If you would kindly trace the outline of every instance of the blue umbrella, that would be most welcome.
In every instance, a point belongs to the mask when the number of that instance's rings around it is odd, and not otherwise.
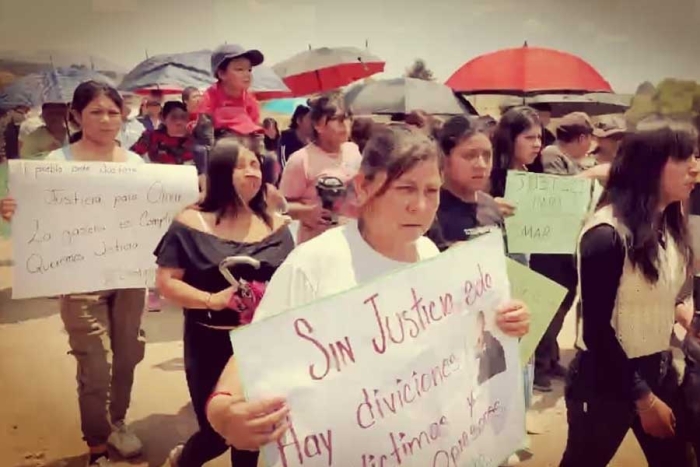
[[[203,89],[217,81],[211,74],[211,66],[210,62],[211,50],[201,50],[187,53],[156,55],[140,63],[124,77],[120,86],[121,90],[133,92],[146,89],[158,88],[167,93],[177,93],[189,86]],[[251,91],[259,95],[272,94],[290,94],[289,90],[280,77],[276,75],[272,69],[261,65],[253,68],[253,81]]]
[[[83,82],[92,80],[106,83],[110,85],[115,85],[109,78],[101,73],[81,68],[68,67],[53,69],[49,71],[29,74],[6,87],[0,93],[0,109],[9,109],[19,106],[37,107],[45,103],[68,103],[72,101],[73,94],[78,85]]]
[[[286,115],[292,115],[297,107],[297,106],[302,105],[307,105],[307,98],[286,98],[284,99],[276,99],[268,101],[263,104],[262,109],[264,111]]]

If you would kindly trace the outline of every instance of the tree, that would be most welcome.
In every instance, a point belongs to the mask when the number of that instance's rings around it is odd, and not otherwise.
[[[656,89],[654,85],[650,82],[649,81],[645,81],[639,85],[635,94],[638,95],[647,95],[652,96],[656,93]]]
[[[422,79],[420,80],[433,81],[435,78],[433,72],[427,67],[426,62],[422,59],[416,59],[412,65],[406,70],[405,76],[409,78]]]
[[[668,78],[662,81],[655,87],[644,84],[644,88],[640,87],[637,94],[633,97],[631,108],[627,111],[626,116],[630,122],[635,123],[640,121],[649,116],[654,115],[666,116],[679,119],[690,119],[697,118],[700,113],[700,84],[693,81]]]

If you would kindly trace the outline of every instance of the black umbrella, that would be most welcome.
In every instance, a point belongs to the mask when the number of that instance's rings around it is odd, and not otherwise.
[[[622,95],[611,93],[589,93],[587,94],[545,94],[523,98],[521,97],[513,97],[504,101],[503,107],[507,108],[517,105],[528,105],[547,104],[552,108],[551,118],[559,118],[572,112],[584,112],[590,116],[595,116],[611,114],[623,113],[630,107],[631,101],[631,96]]]
[[[477,114],[476,110],[467,102],[458,98],[448,86],[433,81],[429,81],[412,78],[396,78],[398,79],[379,80],[355,86],[345,93],[345,106],[354,114],[360,115],[367,114],[405,114],[419,110],[435,115],[450,115]]]

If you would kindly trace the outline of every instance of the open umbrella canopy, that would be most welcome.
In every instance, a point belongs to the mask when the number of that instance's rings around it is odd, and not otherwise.
[[[80,68],[57,68],[50,71],[30,74],[13,82],[0,92],[0,109],[9,109],[19,106],[36,107],[46,103],[68,103],[72,101],[74,91],[80,83],[92,80],[106,83],[113,86],[114,84],[110,78],[100,73]]]
[[[587,94],[546,94],[524,97],[512,97],[503,101],[503,107],[508,107],[525,104],[525,105],[548,104],[551,108],[551,116],[554,118],[559,118],[572,112],[584,112],[590,116],[595,116],[611,114],[624,113],[630,108],[632,96],[628,95],[622,95],[611,93],[589,93]]]
[[[530,47],[526,43],[524,47],[501,50],[480,56],[466,63],[451,75],[446,84],[456,92],[471,94],[479,93],[524,95],[566,93],[612,92],[611,86],[594,67],[579,57],[566,52],[546,48]]]
[[[417,110],[421,110],[429,114],[446,115],[476,114],[477,113],[470,104],[457,98],[450,88],[440,83],[412,78],[399,78],[395,79],[380,80],[354,86],[344,95],[346,108],[356,115],[377,114],[406,114]]]
[[[334,90],[375,74],[384,71],[385,62],[378,57],[366,51],[353,47],[339,47],[335,48],[319,48],[302,52],[273,66],[273,70],[280,76],[292,91],[294,96],[304,96]]]
[[[590,116],[595,116],[620,113],[624,113],[631,106],[631,96],[627,96],[610,93],[590,93],[581,95],[561,94],[552,95],[548,94],[529,97],[526,100],[529,105],[540,103],[546,103],[552,107],[552,118],[558,118],[570,113],[578,111],[587,113]]]
[[[179,93],[187,87],[192,86],[202,90],[217,81],[211,74],[211,66],[210,62],[211,50],[201,50],[187,53],[157,55],[140,63],[124,77],[120,85],[121,90],[144,94],[153,89],[157,89],[167,94]],[[251,91],[260,99],[289,96],[290,90],[271,68],[261,65],[253,68],[253,78]]]
[[[127,71],[121,66],[101,57],[78,50],[39,49],[31,51],[0,50],[0,71],[5,71],[21,77],[28,74],[49,71],[54,68],[66,68],[71,67],[97,71],[116,81]]]

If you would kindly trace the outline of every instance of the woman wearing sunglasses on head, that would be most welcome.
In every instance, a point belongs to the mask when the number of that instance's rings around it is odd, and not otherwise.
[[[349,214],[348,205],[348,197],[345,189],[348,183],[357,173],[362,157],[356,144],[348,141],[350,135],[349,126],[349,117],[341,101],[336,98],[322,96],[310,102],[310,117],[313,128],[313,136],[310,143],[290,156],[284,167],[279,185],[281,194],[289,201],[289,215],[300,222],[298,237],[299,244],[320,234],[338,222],[338,214]],[[324,191],[330,195],[324,204],[323,194],[325,186],[329,187]],[[324,179],[330,183],[324,184]]]

